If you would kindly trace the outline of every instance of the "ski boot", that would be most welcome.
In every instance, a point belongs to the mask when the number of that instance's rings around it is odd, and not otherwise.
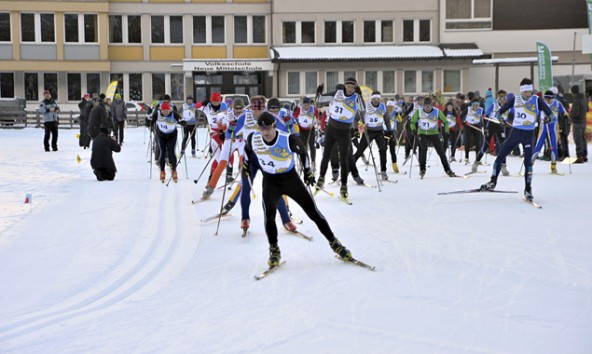
[[[533,193],[532,195],[532,190],[530,185],[529,185],[525,187],[524,194],[525,199],[530,202],[534,200]]]
[[[209,197],[213,194],[214,190],[214,188],[208,185],[203,193],[202,198],[203,199],[209,199]]]
[[[281,253],[278,245],[276,244],[270,244],[269,249],[269,255],[268,266],[271,267],[275,267],[279,265],[281,258]]]
[[[491,176],[491,177],[490,181],[485,184],[481,185],[480,190],[485,191],[491,191],[495,189],[497,182],[497,176]]]
[[[246,237],[248,232],[248,230],[250,226],[250,220],[248,219],[243,219],[240,226],[243,231],[242,233],[242,237]]]
[[[479,168],[480,163],[479,161],[475,161],[472,166],[471,168],[471,172],[474,173],[476,173],[478,170],[478,166]]]
[[[392,168],[394,172],[395,173],[399,173],[399,169],[397,163],[395,162],[396,163],[392,163]]]
[[[501,171],[503,176],[509,176],[510,174],[510,173],[507,168],[507,165],[504,163],[502,163],[501,166]]]
[[[222,211],[222,215],[224,215],[228,214],[233,207],[234,207],[235,203],[236,202],[230,201],[228,201],[225,206],[224,206]]]
[[[166,172],[164,171],[160,171],[160,180],[163,184],[165,182],[166,176]]]
[[[557,164],[554,160],[552,163],[551,161],[551,172],[552,174],[556,174],[558,173],[557,168]]]
[[[420,179],[423,179],[426,173],[426,170],[424,169],[422,170],[420,170],[419,175],[420,175]]]
[[[364,181],[359,175],[357,176],[353,176],[353,178],[356,183],[356,184],[360,185],[364,185]]]
[[[349,260],[352,259],[352,255],[350,251],[340,243],[340,241],[336,238],[332,241],[330,241],[330,246],[333,251],[340,257],[345,260]]]
[[[347,185],[342,185],[340,188],[340,194],[341,198],[346,199],[347,201],[348,195],[348,190]]]
[[[285,229],[291,232],[295,232],[297,231],[297,227],[296,226],[292,221],[289,221],[285,223],[284,226]]]
[[[172,179],[176,184],[178,181],[178,177],[177,172],[178,171],[174,170],[170,173],[172,173]]]
[[[367,158],[363,155],[361,157],[364,163],[364,164],[368,166],[369,164],[369,162]]]
[[[387,171],[382,171],[380,174],[381,179],[384,180],[388,180],[388,176],[386,172]]]
[[[456,162],[456,160],[454,156],[450,156],[449,161],[452,162]]]
[[[332,169],[332,181],[334,182],[338,180],[339,176],[339,169]]]
[[[324,185],[324,178],[323,176],[319,176],[319,177],[316,184],[316,189],[319,190],[323,189]]]
[[[467,165],[470,163],[468,158],[465,158],[464,160],[464,164]]]
[[[447,170],[446,173],[449,177],[457,177],[457,175],[451,170]]]
[[[196,158],[196,150],[192,150],[191,153],[193,158]]]

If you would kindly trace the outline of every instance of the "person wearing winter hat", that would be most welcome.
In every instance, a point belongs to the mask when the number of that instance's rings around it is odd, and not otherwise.
[[[573,127],[573,136],[576,147],[576,154],[577,158],[574,163],[583,163],[588,161],[587,156],[586,124],[586,114],[588,110],[588,101],[584,94],[580,93],[580,88],[576,84],[570,88],[574,98],[571,109],[570,116]]]
[[[495,189],[502,164],[506,157],[518,144],[522,144],[524,149],[525,183],[524,198],[529,201],[533,201],[532,186],[533,168],[531,163],[535,124],[539,119],[541,110],[545,113],[544,117],[540,123],[548,123],[554,119],[554,113],[544,101],[533,93],[533,81],[525,77],[520,83],[520,94],[514,96],[508,99],[506,103],[497,111],[496,117],[503,125],[512,124],[512,130],[499,152],[493,165],[492,175],[488,183],[481,185],[480,189],[484,191],[490,191]],[[513,108],[514,114],[511,122],[503,118],[504,113]]]
[[[315,185],[315,174],[311,171],[308,156],[305,149],[293,134],[280,131],[276,128],[276,117],[268,112],[263,112],[257,119],[259,131],[251,134],[247,139],[242,173],[247,176],[251,173],[249,160],[258,160],[263,174],[262,189],[265,230],[269,245],[269,252],[268,267],[273,268],[279,266],[281,259],[281,254],[278,242],[278,234],[275,220],[278,203],[284,194],[293,199],[315,223],[321,232],[329,242],[330,247],[340,257],[345,260],[350,260],[352,256],[350,251],[341,244],[334,234],[325,218],[317,208],[312,196],[304,184],[311,186]],[[295,166],[295,161],[298,156],[304,169],[304,183],[297,173]]]
[[[171,171],[171,176],[174,182],[178,182],[177,170],[176,172],[177,160],[175,153],[175,149],[177,140],[177,130],[176,123],[186,126],[186,122],[181,120],[181,118],[176,111],[174,111],[168,102],[163,102],[158,109],[153,112],[151,123],[153,126],[158,144],[160,153],[159,159],[160,177],[160,181],[164,183],[166,176],[165,168],[167,153]]]
[[[300,132],[300,136],[302,141],[309,152],[311,159],[311,168],[314,173],[316,168],[315,127],[315,123],[319,117],[316,107],[312,105],[312,101],[310,97],[304,97],[301,102],[296,108],[293,114],[294,119],[298,122]]]
[[[121,145],[123,145],[124,135],[125,122],[127,118],[127,109],[125,101],[122,98],[121,94],[117,93],[114,95],[114,99],[111,105],[111,109],[113,122],[113,128],[115,140]]]
[[[181,154],[184,154],[189,138],[191,142],[191,151],[192,157],[196,158],[196,126],[197,120],[195,112],[195,104],[193,96],[188,95],[185,102],[182,106],[182,119],[187,123],[183,130],[183,139],[182,143]]]
[[[88,128],[90,111],[91,111],[93,107],[93,103],[90,99],[90,94],[86,93],[78,104],[80,114],[78,119],[79,119],[80,130],[79,135],[79,146],[85,149],[89,148],[90,144],[90,137],[88,134]]]
[[[52,97],[50,90],[44,90],[44,99],[41,101],[38,109],[42,116],[45,131],[43,143],[46,152],[50,152],[50,136],[51,138],[51,146],[53,151],[58,151],[58,113],[60,112],[60,108],[56,101]]]
[[[555,99],[555,95],[551,90],[547,90],[544,95],[544,100],[554,113],[554,118],[538,129],[539,132],[533,152],[532,163],[534,164],[548,137],[550,139],[551,147],[551,173],[558,174],[556,164],[558,150],[557,145],[557,131],[556,127],[558,118],[557,117],[561,114],[566,114],[566,110],[559,101]]]
[[[325,145],[322,159],[320,167],[320,173],[316,187],[317,191],[324,188],[325,176],[332,154],[333,148],[337,145],[339,149],[339,154],[341,170],[341,185],[340,192],[341,198],[347,200],[348,196],[347,178],[348,178],[350,164],[355,165],[353,162],[353,154],[351,146],[352,124],[358,112],[364,105],[361,90],[355,78],[350,77],[346,79],[344,84],[340,84],[336,86],[336,91],[332,94],[333,98],[330,104],[328,114],[329,116],[325,138]],[[321,96],[324,86],[321,85],[317,89],[316,94]],[[358,183],[364,183],[358,174],[354,179],[359,179]]]
[[[114,180],[117,170],[112,153],[121,151],[120,145],[108,135],[108,127],[100,127],[98,136],[93,140],[91,157],[90,162],[91,167],[98,181],[110,181]]]
[[[229,108],[226,103],[221,101],[221,94],[218,92],[213,92],[210,96],[210,100],[206,99],[196,106],[199,110],[203,112],[207,119],[210,133],[210,152],[213,156],[210,173],[210,177],[217,167],[224,138],[224,133],[226,129],[226,124],[227,112]],[[230,163],[234,161],[232,157]]]

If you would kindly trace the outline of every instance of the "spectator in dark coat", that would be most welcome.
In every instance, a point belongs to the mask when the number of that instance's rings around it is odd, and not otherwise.
[[[94,173],[98,181],[110,180],[109,181],[114,180],[117,170],[113,159],[112,152],[120,152],[121,148],[119,144],[112,139],[108,134],[108,131],[106,127],[101,127],[99,135],[93,139],[92,152],[90,163]]]
[[[120,93],[115,93],[114,100],[111,104],[111,110],[113,122],[115,140],[122,146],[124,138],[124,133],[125,121],[127,118],[127,110],[126,103],[122,99]]]
[[[58,151],[57,140],[58,142],[58,114],[60,110],[59,106],[53,98],[51,92],[48,90],[44,90],[44,100],[40,103],[39,107],[39,111],[42,115],[45,131],[44,140],[44,147],[46,152],[50,152],[50,136],[51,138],[51,146],[53,151]]]
[[[583,163],[588,161],[587,156],[586,126],[586,114],[588,110],[588,101],[584,94],[580,93],[579,86],[575,85],[571,87],[571,91],[574,96],[570,114],[571,122],[572,120],[574,142],[576,146],[576,154],[577,158],[574,163]]]
[[[79,112],[80,110],[79,121],[80,129],[79,142],[79,146],[85,148],[83,149],[89,148],[90,144],[90,137],[88,134],[88,130],[89,118],[90,112],[92,108],[92,103],[90,100],[90,94],[85,94],[82,99],[78,104]]]
[[[107,134],[111,133],[110,132],[111,123],[107,109],[104,103],[104,94],[100,94],[102,95],[95,101],[95,105],[90,112],[89,119],[88,132],[89,136],[93,139],[99,135],[101,126],[107,130]]]

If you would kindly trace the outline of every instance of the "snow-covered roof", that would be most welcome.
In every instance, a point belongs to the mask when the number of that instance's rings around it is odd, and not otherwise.
[[[365,46],[287,46],[273,47],[270,49],[272,61],[354,61],[387,60],[435,59],[452,58],[474,58],[483,56],[483,52],[473,43],[463,43],[461,44],[447,44],[438,46],[424,45],[387,45]]]
[[[471,62],[474,64],[490,65],[501,64],[511,64],[530,63],[534,63],[538,62],[538,57],[515,57],[513,58],[507,58],[485,59],[475,59]],[[552,56],[551,59],[554,62],[558,61],[558,56]]]

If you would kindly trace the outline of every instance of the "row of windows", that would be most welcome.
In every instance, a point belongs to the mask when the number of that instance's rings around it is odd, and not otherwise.
[[[21,41],[25,43],[55,43],[55,15],[51,13],[21,13]],[[98,14],[64,14],[64,30],[66,43],[98,43]],[[167,15],[155,15],[150,17],[150,26],[151,44],[179,44],[184,43],[183,16]],[[109,43],[136,44],[142,44],[142,23],[140,15],[109,15]],[[193,44],[204,44],[208,43],[225,44],[225,16],[192,16],[193,32]],[[266,25],[265,16],[253,16],[234,16],[234,43],[266,43]],[[11,36],[10,13],[0,13],[0,42],[11,42]]]
[[[24,97],[28,101],[37,101],[41,99],[39,94],[40,88],[51,91],[53,99],[65,101],[65,98],[59,89],[57,73],[24,73],[24,90],[23,94],[15,92],[14,79],[14,73],[0,73],[0,97],[5,98]],[[97,73],[66,73],[67,87],[66,97],[68,101],[79,101],[84,93],[97,94],[101,92],[101,87],[106,87],[108,83],[101,83],[101,75]],[[152,99],[161,99],[165,92],[169,92],[173,100],[179,101],[184,100],[184,73],[151,73]],[[143,92],[143,73],[111,73],[109,83],[118,79],[118,92],[124,92],[124,85],[126,85],[128,96],[127,100],[140,101],[148,99]]]
[[[314,95],[318,84],[318,73],[315,71],[294,71],[287,73],[287,92],[289,96]],[[423,92],[434,92],[434,70],[405,70],[403,73],[403,94],[413,94]],[[374,90],[378,90],[385,94],[397,94],[395,86],[395,70],[373,71],[364,71],[364,86],[367,86]],[[443,70],[443,92],[454,93],[461,91],[461,74],[460,70]],[[326,86],[329,91],[333,89],[338,83],[343,82],[345,78],[356,77],[356,71],[326,71]]]
[[[314,44],[316,41],[316,21],[286,21],[282,23],[282,42],[285,44]],[[393,43],[395,40],[395,20],[368,20],[363,22],[363,43]],[[340,43],[354,43],[355,23],[353,20],[346,20],[336,21],[330,20],[323,22],[323,26],[324,34],[323,38],[325,44]],[[408,43],[427,42],[431,42],[431,19],[405,19],[403,22],[403,42]]]

